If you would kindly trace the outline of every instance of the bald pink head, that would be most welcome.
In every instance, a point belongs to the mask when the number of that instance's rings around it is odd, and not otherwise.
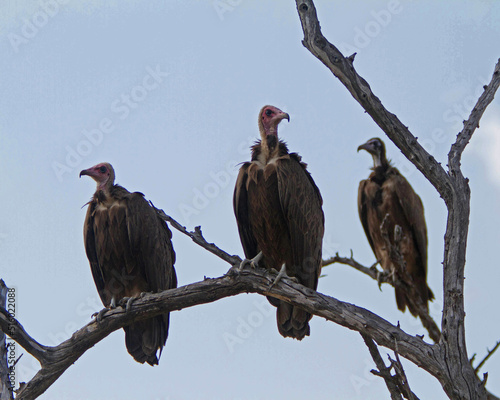
[[[79,177],[85,175],[89,176],[96,181],[97,185],[97,190],[106,190],[110,188],[114,183],[115,175],[113,167],[108,163],[100,163],[88,169],[80,171]]]
[[[262,139],[269,135],[277,136],[277,132],[278,124],[284,119],[290,120],[290,116],[276,107],[269,105],[265,105],[261,110],[259,114],[259,118],[258,123]]]

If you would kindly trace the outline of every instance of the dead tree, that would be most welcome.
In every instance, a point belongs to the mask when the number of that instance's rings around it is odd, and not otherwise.
[[[447,170],[419,144],[416,138],[400,120],[386,109],[372,91],[368,83],[356,71],[353,65],[355,54],[346,57],[322,35],[315,6],[312,0],[295,0],[304,33],[303,45],[331,71],[349,91],[354,98],[402,152],[432,184],[443,199],[448,210],[447,226],[445,235],[443,269],[444,289],[444,304],[441,328],[442,334],[439,343],[435,345],[440,355],[441,373],[433,375],[439,380],[448,396],[453,399],[483,399],[488,397],[483,383],[479,380],[470,363],[466,348],[464,324],[464,280],[465,260],[470,209],[470,191],[468,180],[461,172],[461,156],[472,136],[486,108],[492,101],[500,83],[500,62],[496,65],[491,82],[484,87],[484,91],[478,100],[463,128],[452,145],[448,157]]]
[[[403,153],[431,183],[443,199],[448,210],[447,226],[444,244],[443,274],[444,284],[444,308],[437,343],[427,343],[423,337],[411,335],[370,311],[311,290],[286,278],[272,286],[275,276],[266,270],[246,268],[239,271],[240,257],[229,254],[205,240],[198,226],[192,233],[159,210],[160,215],[197,244],[229,263],[231,267],[224,276],[195,283],[155,294],[147,294],[134,302],[128,311],[121,307],[105,312],[100,322],[92,321],[74,333],[71,338],[54,347],[43,345],[30,336],[19,322],[9,314],[4,307],[0,307],[0,328],[40,362],[41,368],[31,381],[18,390],[16,399],[34,399],[44,392],[75,362],[89,349],[112,332],[130,323],[168,312],[216,301],[223,298],[243,293],[255,293],[280,299],[301,307],[307,311],[361,334],[378,369],[374,373],[384,379],[392,399],[417,399],[402,367],[400,356],[423,369],[439,381],[450,399],[498,399],[486,390],[484,381],[479,378],[469,359],[465,340],[464,321],[464,284],[465,260],[470,208],[470,192],[467,178],[462,175],[460,164],[461,156],[500,84],[500,61],[495,67],[493,75],[464,124],[449,152],[447,169],[422,147],[404,124],[384,107],[365,80],[357,73],[353,65],[354,55],[346,57],[322,35],[313,0],[295,0],[304,35],[303,45],[339,79],[364,109]],[[334,261],[346,263],[376,278],[378,273],[371,268],[363,267],[352,259],[337,256]],[[386,366],[379,352],[379,345],[393,351],[396,359],[389,358],[390,365]]]

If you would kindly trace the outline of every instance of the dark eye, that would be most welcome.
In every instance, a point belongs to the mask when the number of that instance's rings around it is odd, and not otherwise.
[[[268,108],[265,112],[266,116],[271,116],[272,115],[272,111],[269,109]]]
[[[106,167],[105,166],[101,166],[99,169],[99,170],[101,173],[105,173],[106,171]]]

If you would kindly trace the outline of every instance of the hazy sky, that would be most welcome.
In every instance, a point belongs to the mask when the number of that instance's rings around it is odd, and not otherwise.
[[[0,211],[0,277],[17,290],[18,317],[30,334],[45,345],[56,345],[90,320],[90,315],[101,308],[82,243],[83,207],[96,189],[92,180],[78,178],[79,171],[106,160],[114,165],[118,182],[131,191],[141,191],[158,206],[191,229],[200,224],[206,238],[232,254],[243,255],[232,209],[232,195],[238,164],[249,159],[249,147],[258,136],[257,113],[264,104],[272,104],[289,113],[292,121],[280,125],[280,136],[303,157],[323,195],[326,220],[324,257],[352,252],[357,260],[369,266],[375,260],[358,219],[356,198],[359,181],[367,177],[372,161],[367,153],[355,153],[359,144],[383,133],[327,69],[303,47],[301,27],[293,1],[210,0],[158,2],[120,1],[4,0],[0,6],[0,178],[3,196]],[[40,398],[47,399],[251,399],[389,399],[384,382],[368,373],[374,366],[360,335],[315,316],[311,322],[311,336],[300,342],[279,336],[273,308],[259,295],[242,295],[171,314],[170,334],[158,368],[137,364],[125,349],[123,330],[114,333],[86,353]],[[447,152],[499,58],[500,3],[493,1],[316,1],[323,34],[348,54],[357,51],[355,66],[387,108],[398,116],[444,166]],[[497,250],[499,241],[500,149],[500,102],[493,101],[463,158],[463,172],[470,178],[472,205],[466,272],[466,328],[469,350],[480,358],[500,337]],[[374,281],[344,265],[329,266],[319,284],[318,291],[372,310],[412,334],[426,333],[415,318],[397,311],[393,289],[385,284],[381,293]],[[404,173],[424,202],[429,234],[429,284],[438,299],[431,305],[432,315],[440,322],[442,305],[442,260],[446,210],[436,191],[387,139],[388,156]],[[179,286],[224,274],[230,267],[174,230]],[[422,399],[446,399],[438,381],[404,361],[413,391]],[[500,395],[500,355],[495,355],[482,371],[489,371],[488,389]],[[39,366],[26,353],[18,364],[17,377],[27,382]]]

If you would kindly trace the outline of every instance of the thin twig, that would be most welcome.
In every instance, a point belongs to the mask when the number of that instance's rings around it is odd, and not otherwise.
[[[348,265],[361,272],[382,283],[390,283],[384,273],[380,271],[376,268],[377,262],[371,266],[367,267],[361,264],[354,259],[352,251],[351,249],[351,257],[340,257],[338,251],[335,256],[322,261],[322,268],[323,268],[332,264],[337,263]]]
[[[477,375],[478,373],[481,368],[485,363],[493,354],[500,346],[500,341],[497,341],[497,342],[494,347],[490,350],[487,349],[487,354],[480,363],[476,366],[474,370]],[[472,360],[471,358],[471,362],[472,364]]]
[[[457,136],[456,142],[453,144],[449,153],[449,168],[452,173],[460,168],[460,161],[462,153],[469,142],[474,132],[479,126],[479,122],[487,107],[493,100],[496,92],[500,85],[500,58],[496,65],[491,79],[488,85],[483,86],[484,90],[471,112],[468,119],[464,122],[464,126],[462,130]]]
[[[352,251],[350,257],[341,257],[338,253],[333,257],[322,261],[322,267],[337,263],[348,265],[361,272],[369,276],[378,282],[380,289],[381,283],[387,283],[394,287],[406,291],[410,290],[407,284],[399,276],[379,271],[376,267],[378,261],[369,267],[364,266],[355,260]],[[414,306],[424,327],[428,332],[431,339],[436,343],[438,343],[440,338],[440,330],[438,326],[431,316],[429,315],[428,310],[418,296],[414,302]]]
[[[195,227],[195,231],[189,231],[182,225],[170,216],[166,214],[163,210],[155,207],[152,202],[150,202],[151,206],[155,209],[160,218],[170,223],[172,227],[189,237],[197,244],[227,262],[233,266],[238,266],[241,262],[241,258],[235,255],[231,255],[218,247],[213,243],[208,243],[203,236],[200,226]]]
[[[390,356],[388,356],[392,366],[394,368],[399,386],[405,398],[409,400],[419,400],[419,398],[412,392],[405,372],[399,356],[398,343],[395,338],[395,347],[394,352],[396,360],[392,360]]]
[[[400,390],[398,386],[394,381],[394,376],[390,374],[391,366],[387,367],[384,362],[379,352],[376,344],[367,334],[361,333],[363,339],[368,348],[373,360],[379,371],[372,370],[371,372],[375,375],[379,376],[383,378],[390,393],[392,400],[400,400],[403,398]]]

